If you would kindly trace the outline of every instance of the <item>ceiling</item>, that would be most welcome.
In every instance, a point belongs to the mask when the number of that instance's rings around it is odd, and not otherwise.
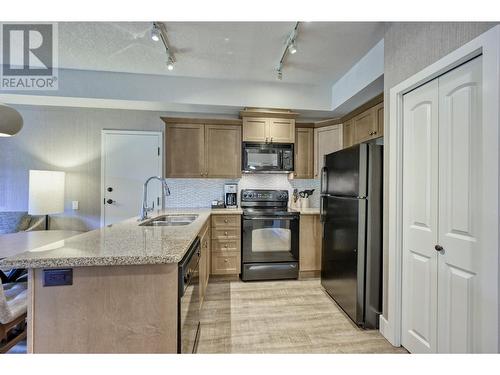
[[[150,37],[152,23],[114,22],[83,22],[79,23],[59,23],[59,68],[180,76],[202,78],[277,82],[275,69],[281,56],[287,37],[294,26],[292,22],[165,22],[169,40],[177,60],[174,71],[166,70],[166,55],[161,42],[153,42]],[[283,82],[306,84],[332,84],[344,74],[383,37],[384,24],[380,22],[306,22],[300,24],[297,42],[298,52],[288,57],[283,70]]]

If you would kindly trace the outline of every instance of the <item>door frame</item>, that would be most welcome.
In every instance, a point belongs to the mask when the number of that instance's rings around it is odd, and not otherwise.
[[[500,141],[499,136],[500,114],[499,104],[500,100],[500,25],[497,25],[451,53],[390,89],[389,134],[386,134],[390,153],[389,165],[388,230],[388,264],[387,271],[384,275],[384,283],[387,287],[388,298],[384,313],[380,317],[380,332],[393,346],[401,346],[402,325],[402,279],[403,239],[402,207],[403,157],[403,95],[472,59],[482,55],[482,75],[483,83],[482,122],[489,125],[483,127],[483,170],[491,173],[483,175],[486,182],[481,191],[482,197],[488,197],[488,220],[484,220],[488,228],[483,230],[483,247],[491,261],[487,264],[480,264],[488,281],[488,289],[497,307],[496,311],[488,311],[488,318],[485,323],[494,333],[499,330],[499,236],[499,149]],[[495,339],[482,337],[481,344],[483,351],[499,352],[500,346],[499,337]],[[484,233],[491,233],[487,237]]]
[[[100,226],[103,227],[105,222],[104,213],[104,206],[103,202],[105,198],[104,189],[105,191],[105,171],[106,159],[105,146],[104,139],[106,135],[110,135],[114,134],[121,135],[155,135],[160,137],[160,156],[160,163],[158,172],[158,176],[163,177],[164,171],[164,160],[163,156],[164,144],[163,132],[159,131],[151,131],[129,130],[123,130],[101,129],[101,179],[100,186],[101,190],[100,199]]]

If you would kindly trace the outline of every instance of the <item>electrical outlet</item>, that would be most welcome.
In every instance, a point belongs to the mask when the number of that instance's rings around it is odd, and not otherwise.
[[[79,208],[79,201],[72,201],[72,209],[74,210],[78,210]]]

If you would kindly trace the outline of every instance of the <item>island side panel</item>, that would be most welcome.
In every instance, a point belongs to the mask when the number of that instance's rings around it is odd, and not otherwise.
[[[177,353],[177,303],[178,267],[176,263],[163,265],[107,266],[82,267],[73,268],[73,285],[61,286],[43,287],[43,269],[33,269],[31,316],[29,320],[31,336],[30,352],[37,353]]]

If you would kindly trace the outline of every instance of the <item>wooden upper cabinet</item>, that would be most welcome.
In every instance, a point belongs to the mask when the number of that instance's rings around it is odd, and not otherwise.
[[[351,147],[354,143],[354,128],[352,119],[345,122],[344,121],[343,128],[343,148]]]
[[[315,134],[314,147],[315,151],[314,164],[314,178],[319,178],[321,174],[321,170],[323,167],[324,159],[324,155],[326,155],[339,150],[343,148],[343,136],[342,125],[338,124],[321,128],[314,129]]]
[[[354,143],[360,143],[373,138],[374,135],[377,131],[377,122],[376,113],[373,107],[353,118],[354,130]]]
[[[383,136],[383,131],[384,121],[383,119],[384,115],[383,106],[383,102],[372,107],[356,116],[352,119],[354,132],[353,141],[354,144],[363,142]]]
[[[269,129],[269,141],[275,143],[295,143],[295,120],[289,119],[270,118],[268,127]]]
[[[295,162],[294,164],[295,168],[294,177],[297,178],[309,179],[314,177],[314,129],[310,128],[297,128],[295,138]]]
[[[243,141],[246,142],[280,143],[294,143],[295,139],[295,119],[270,118],[248,117],[243,117]]]
[[[243,141],[248,142],[268,142],[269,138],[269,119],[265,118],[258,118],[248,117],[243,119]]]
[[[184,123],[177,124],[173,123],[166,123],[166,176],[172,178],[204,178],[208,177],[219,178],[239,178],[241,174],[241,125],[192,124]]]
[[[236,178],[241,176],[241,126],[215,125],[205,125],[205,143],[206,155],[205,159],[206,165],[206,174],[208,177],[221,178]]]
[[[203,177],[205,173],[205,149],[204,124],[168,124],[166,130],[166,176],[173,178],[177,177],[184,178]]]

